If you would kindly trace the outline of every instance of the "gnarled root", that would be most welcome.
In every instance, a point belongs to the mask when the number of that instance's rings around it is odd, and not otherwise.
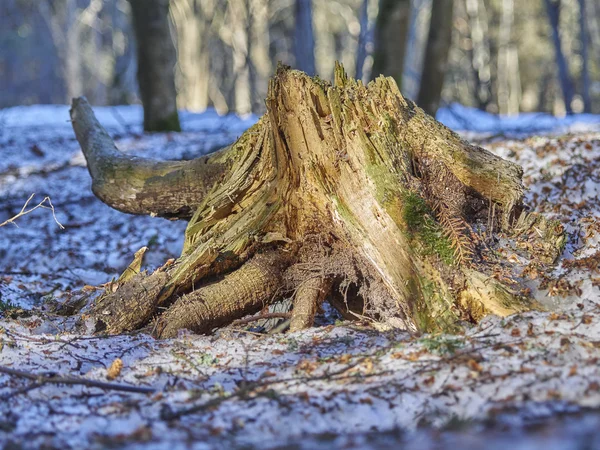
[[[313,325],[315,316],[320,305],[323,302],[331,287],[332,283],[331,279],[316,276],[305,280],[297,289],[294,297],[292,315],[290,326],[290,331],[296,331],[311,327]]]
[[[240,268],[230,274],[226,275],[222,280],[209,284],[179,298],[160,318],[156,328],[156,335],[161,338],[174,337],[179,329],[187,329],[197,333],[208,333],[214,328],[225,325],[242,316],[255,313],[271,303],[276,297],[281,287],[283,273],[289,262],[289,256],[282,252],[273,251],[263,254],[258,254]]]

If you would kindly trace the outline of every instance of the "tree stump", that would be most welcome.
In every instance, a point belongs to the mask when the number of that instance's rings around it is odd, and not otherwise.
[[[505,315],[539,306],[534,299],[520,293],[520,285],[512,286],[492,276],[500,257],[487,254],[479,231],[537,239],[530,227],[544,223],[544,250],[551,261],[557,257],[564,240],[562,229],[523,211],[522,168],[465,141],[403,97],[392,78],[381,77],[365,86],[347,77],[342,67],[336,64],[334,85],[282,66],[271,81],[266,101],[267,113],[234,144],[214,154],[188,162],[153,162],[121,155],[95,118],[85,99],[75,99],[71,113],[74,129],[88,162],[95,193],[108,204],[128,213],[190,218],[181,257],[151,274],[140,274],[119,284],[115,292],[106,292],[93,307],[92,313],[110,334],[137,329],[154,320],[157,337],[174,337],[182,327],[202,334],[260,309],[279,299],[294,295],[293,329],[310,326],[318,303],[329,297],[337,308],[410,332],[457,331],[462,320],[477,320],[489,313]]]

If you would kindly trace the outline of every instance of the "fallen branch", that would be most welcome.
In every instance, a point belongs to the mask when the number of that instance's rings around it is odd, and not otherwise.
[[[33,380],[39,387],[45,384],[83,385],[84,386],[116,391],[136,393],[153,393],[157,390],[152,388],[118,384],[104,382],[69,376],[65,377],[50,375],[37,374],[29,372],[9,368],[4,366],[0,366],[0,373],[12,376]]]
[[[51,210],[54,220],[61,229],[64,229],[64,227],[58,220],[55,213],[55,209],[51,201],[50,197],[47,196],[40,202],[35,206],[31,208],[27,209],[31,201],[34,197],[35,193],[30,195],[18,214],[7,220],[1,223],[0,224],[0,228],[10,223],[16,226],[18,225],[14,222],[19,218],[30,213],[39,208],[42,208]]]

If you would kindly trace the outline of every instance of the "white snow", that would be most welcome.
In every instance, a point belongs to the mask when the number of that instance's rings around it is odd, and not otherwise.
[[[178,339],[157,341],[143,334],[103,337],[71,334],[71,318],[48,319],[35,312],[12,319],[0,319],[0,365],[37,373],[48,372],[105,381],[108,367],[119,357],[125,365],[115,383],[153,387],[155,394],[133,394],[82,386],[48,385],[34,388],[29,380],[0,374],[0,447],[12,441],[24,448],[153,448],[158,449],[259,447],[277,448],[387,448],[402,441],[410,448],[435,448],[456,438],[463,448],[481,448],[482,441],[495,449],[490,441],[475,438],[481,430],[440,436],[418,430],[423,424],[440,430],[458,423],[502,418],[511,428],[536,418],[600,407],[600,277],[597,268],[573,268],[560,261],[549,276],[562,279],[570,289],[542,289],[538,295],[551,295],[554,311],[525,313],[504,319],[489,317],[460,336],[426,336],[415,338],[403,333],[383,333],[357,324],[317,327],[305,332],[280,335],[260,335],[225,330],[216,336],[181,335]],[[47,300],[65,301],[85,285],[99,285],[120,274],[140,247],[149,245],[145,266],[150,270],[180,253],[185,223],[122,214],[107,207],[93,196],[84,160],[70,129],[67,106],[14,107],[0,112],[0,223],[16,213],[31,193],[50,196],[65,230],[60,230],[48,210],[37,210],[0,230],[0,300],[28,309]],[[472,132],[466,134],[498,154],[524,166],[530,207],[562,222],[570,236],[564,259],[587,258],[598,251],[600,207],[600,117],[580,116],[560,120],[541,116],[519,119],[501,119],[455,106]],[[219,117],[216,113],[182,114],[184,133],[142,135],[140,107],[95,108],[101,123],[105,125],[122,151],[160,158],[192,158],[234,141],[256,118]],[[594,432],[600,420],[587,415],[581,426]],[[445,110],[437,116],[451,126],[464,129]],[[198,405],[199,411],[169,421],[170,415]],[[411,435],[396,434],[398,429],[411,430]],[[543,131],[543,137],[522,136]]]

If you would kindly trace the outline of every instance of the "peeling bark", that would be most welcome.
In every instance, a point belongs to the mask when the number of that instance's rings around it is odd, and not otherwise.
[[[92,313],[114,333],[141,327],[165,307],[157,328],[160,337],[173,336],[181,327],[204,333],[257,310],[269,302],[295,295],[293,329],[311,326],[316,306],[333,285],[336,307],[362,305],[358,313],[392,326],[414,331],[457,331],[461,319],[477,320],[487,313],[507,314],[539,306],[520,292],[518,285],[512,287],[491,277],[500,257],[485,255],[485,246],[473,230],[476,226],[537,240],[531,228],[548,230],[544,238],[549,247],[538,246],[546,255],[562,245],[561,229],[523,211],[522,168],[464,141],[402,96],[392,78],[381,77],[366,86],[347,77],[342,67],[336,65],[334,85],[281,66],[270,83],[266,101],[267,113],[228,149],[207,159],[209,165],[225,161],[218,183],[209,183],[186,230],[183,254],[175,263],[151,275],[134,278],[103,297]],[[80,139],[94,177],[105,178],[102,158],[89,157],[94,153],[113,158],[115,149],[103,141],[111,151],[98,151],[88,140]],[[318,277],[308,268],[318,267]]]

